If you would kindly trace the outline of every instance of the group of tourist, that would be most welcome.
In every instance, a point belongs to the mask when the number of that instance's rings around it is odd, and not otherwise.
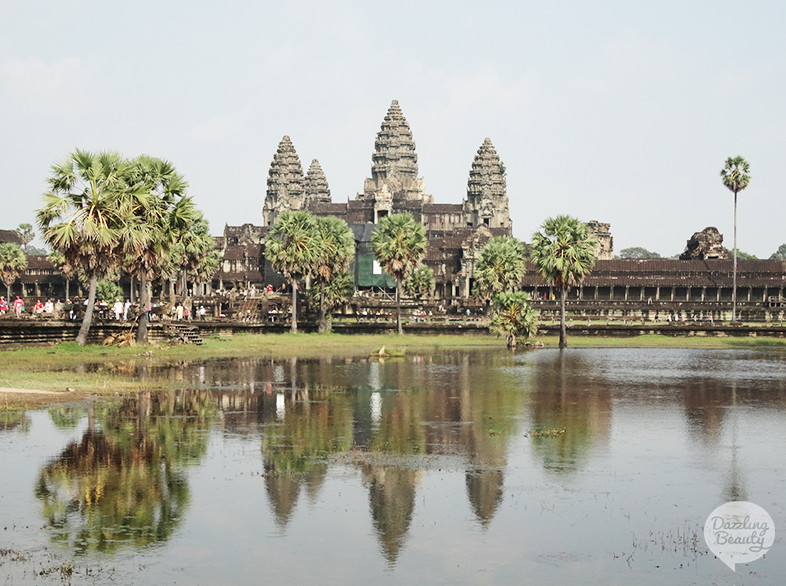
[[[22,314],[24,311],[24,300],[17,296],[11,305],[11,309],[13,309],[15,317],[21,318]],[[0,316],[5,315],[9,310],[9,306],[7,301],[4,296],[0,296]]]

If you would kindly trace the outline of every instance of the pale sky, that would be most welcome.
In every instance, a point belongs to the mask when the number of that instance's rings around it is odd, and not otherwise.
[[[448,1],[350,2],[184,1],[2,0],[0,22],[0,127],[2,134],[0,228],[11,229],[34,219],[51,165],[77,147],[88,150],[114,149],[129,157],[144,153],[168,159],[188,178],[191,194],[219,236],[225,224],[261,223],[268,169],[282,135],[290,135],[305,172],[314,157],[320,161],[336,203],[355,196],[370,173],[375,136],[393,98],[398,100],[416,141],[420,174],[436,203],[460,203],[466,195],[468,172],[484,137],[490,137],[506,167],[513,234],[527,242],[546,217],[564,213],[610,223],[616,251],[638,245],[668,256],[682,251],[693,232],[716,225],[732,248],[732,196],[718,176],[727,156],[743,155],[750,163],[752,180],[738,201],[738,248],[766,259],[786,240],[783,169],[786,162],[786,3],[781,0],[743,2],[715,1]]]

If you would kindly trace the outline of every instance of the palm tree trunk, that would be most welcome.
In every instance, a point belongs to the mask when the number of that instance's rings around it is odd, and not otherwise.
[[[84,346],[87,342],[88,335],[92,319],[94,309],[98,277],[94,275],[90,277],[89,283],[87,307],[82,322],[76,341],[80,346]]]
[[[148,344],[148,323],[149,315],[147,310],[148,300],[147,275],[142,275],[140,279],[140,287],[139,304],[140,312],[138,321],[136,341],[140,344]]]
[[[737,271],[737,193],[735,190],[734,195],[734,213],[733,244],[734,248],[733,253],[733,280],[732,303],[732,321],[736,321],[736,309],[737,287],[736,283]]]
[[[402,280],[398,277],[396,280],[396,292],[397,324],[397,330],[399,335],[403,335],[403,330],[401,317],[400,293]]]
[[[563,349],[567,347],[566,311],[566,289],[562,286],[560,289],[560,329],[559,348]]]
[[[291,283],[292,290],[291,311],[291,333],[297,333],[297,281],[292,280]]]
[[[328,332],[328,326],[326,318],[325,300],[324,283],[322,283],[320,294],[320,311],[318,333],[323,334]]]

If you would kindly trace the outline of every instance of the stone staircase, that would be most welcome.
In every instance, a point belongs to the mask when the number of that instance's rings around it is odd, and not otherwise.
[[[170,323],[168,326],[172,334],[186,344],[202,345],[203,341],[198,328],[194,326],[180,323]]]

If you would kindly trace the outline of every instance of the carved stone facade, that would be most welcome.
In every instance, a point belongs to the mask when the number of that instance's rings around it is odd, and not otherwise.
[[[684,251],[680,256],[680,260],[730,259],[729,251],[723,247],[723,237],[715,227],[708,227],[701,231],[694,233],[692,237],[688,240]]]
[[[596,251],[596,260],[614,260],[613,239],[611,235],[609,223],[602,223],[596,220],[592,220],[587,223],[590,234],[597,240]]]

